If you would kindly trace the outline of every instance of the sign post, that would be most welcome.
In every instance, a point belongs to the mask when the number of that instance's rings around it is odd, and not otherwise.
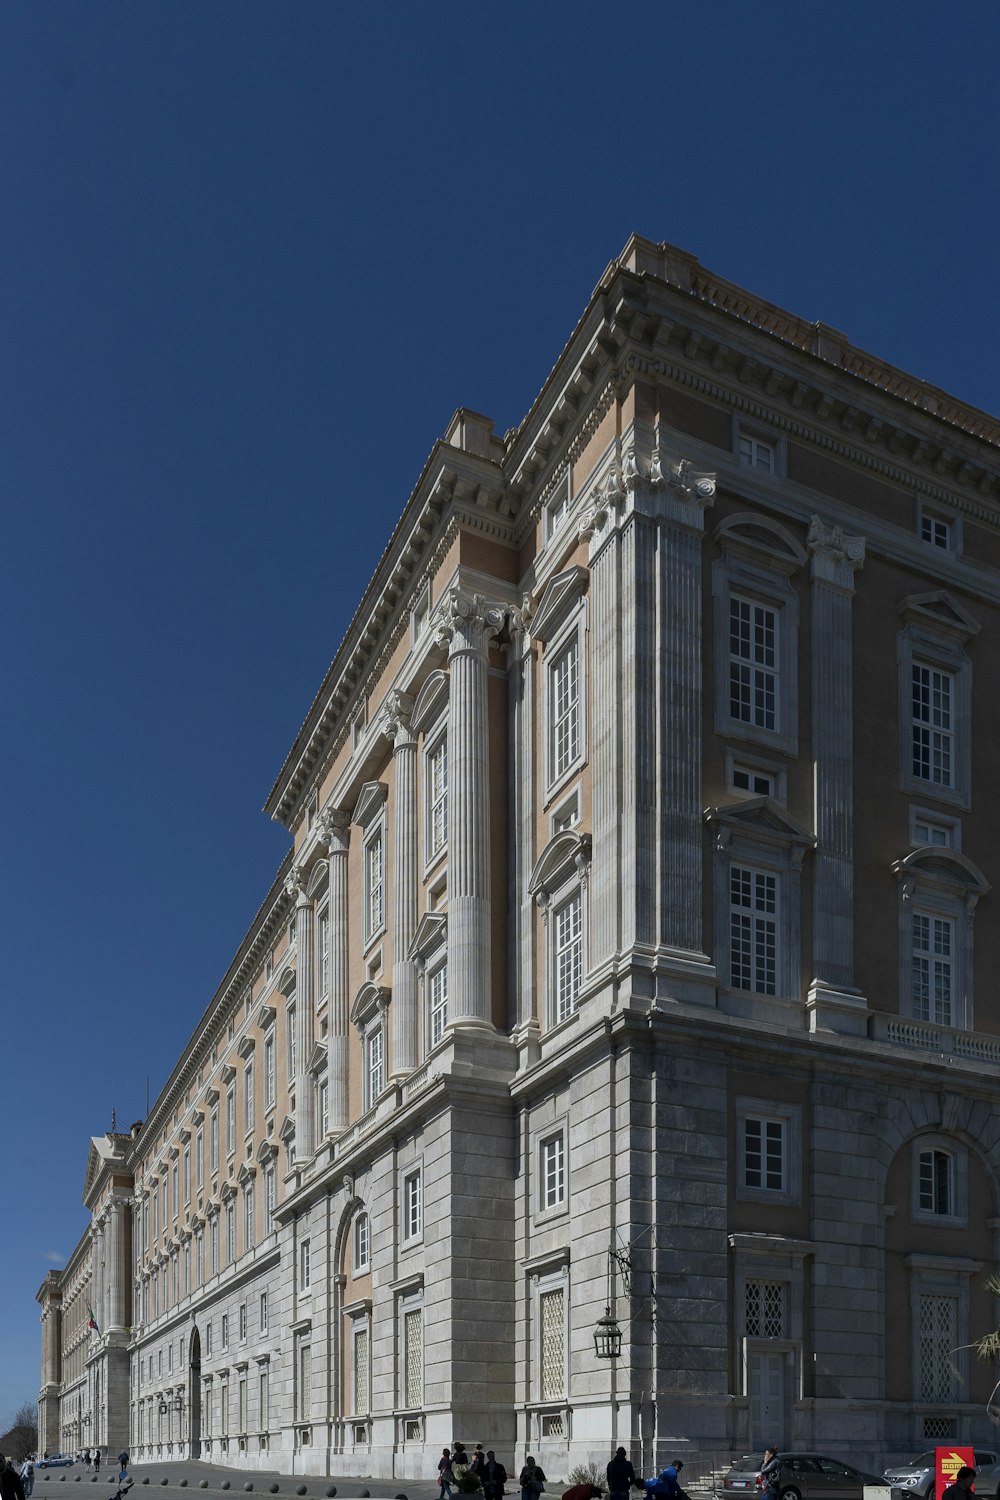
[[[953,1483],[960,1468],[964,1466],[975,1469],[975,1457],[973,1448],[961,1446],[937,1446],[935,1450],[935,1500],[941,1500],[944,1489]]]

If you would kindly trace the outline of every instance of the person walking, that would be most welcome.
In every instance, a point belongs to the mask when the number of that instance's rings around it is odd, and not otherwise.
[[[99,1475],[101,1458],[101,1452],[99,1448],[95,1450],[94,1457],[94,1471],[95,1475]]]
[[[975,1478],[975,1469],[963,1465],[957,1472],[953,1483],[945,1488],[942,1493],[942,1500],[969,1500],[970,1491]]]
[[[452,1486],[456,1483],[450,1451],[447,1447],[442,1450],[442,1456],[438,1464],[438,1481],[441,1500],[451,1500]]]
[[[482,1483],[484,1500],[502,1500],[508,1478],[507,1472],[504,1465],[497,1461],[493,1450],[488,1450],[477,1472]]]
[[[34,1463],[30,1457],[22,1464],[20,1472],[22,1483],[27,1500],[32,1497],[35,1473],[35,1468]]]
[[[89,1471],[91,1460],[91,1454],[88,1446],[84,1451],[83,1456],[83,1462],[88,1470]]]
[[[129,1455],[127,1450],[123,1450],[118,1457],[120,1472],[119,1478],[122,1480],[126,1477],[129,1463]]]
[[[519,1476],[519,1483],[521,1491],[521,1500],[533,1500],[544,1491],[545,1483],[545,1476],[541,1468],[537,1465],[533,1456],[529,1454]]]
[[[628,1500],[629,1489],[633,1487],[641,1488],[633,1467],[626,1454],[626,1449],[620,1445],[607,1466],[606,1472],[609,1500]]]
[[[757,1477],[757,1481],[766,1500],[778,1500],[779,1494],[779,1477],[781,1465],[778,1456],[778,1450],[773,1446],[765,1449],[762,1465]]]
[[[3,1500],[25,1500],[24,1490],[20,1476],[9,1457],[5,1461],[0,1476],[0,1495]]]

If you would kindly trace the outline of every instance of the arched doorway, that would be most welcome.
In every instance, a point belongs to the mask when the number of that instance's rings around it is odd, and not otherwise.
[[[189,1404],[190,1420],[189,1424],[190,1458],[199,1459],[201,1454],[201,1367],[200,1334],[195,1326],[190,1341],[190,1383]]]

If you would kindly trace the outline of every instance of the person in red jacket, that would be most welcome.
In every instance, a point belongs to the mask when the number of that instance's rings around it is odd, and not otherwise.
[[[572,1487],[563,1493],[562,1500],[600,1500],[604,1493],[600,1488],[589,1483],[580,1483]]]

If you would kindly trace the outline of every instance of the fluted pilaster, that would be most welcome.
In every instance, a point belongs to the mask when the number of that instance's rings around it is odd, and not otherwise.
[[[438,622],[439,638],[448,643],[450,678],[448,731],[449,741],[448,977],[450,1014],[455,1023],[492,1024],[491,985],[488,688],[488,644],[504,625],[506,609],[478,594],[470,595],[455,587],[442,603]]]
[[[306,892],[302,872],[296,868],[290,872],[285,882],[286,893],[295,898],[296,948],[295,1021],[296,1042],[295,1103],[295,1141],[296,1157],[299,1162],[308,1162],[315,1149],[315,1112],[311,1075],[308,1070],[312,1050],[315,1008],[315,917],[313,905]]]
[[[535,859],[534,813],[535,809],[536,749],[534,726],[535,657],[530,636],[531,601],[526,597],[520,609],[511,611],[511,643],[509,655],[509,699],[511,706],[511,744],[508,795],[510,809],[508,866],[512,883],[507,906],[511,915],[509,968],[512,990],[510,1021],[519,1028],[534,1020],[534,901],[528,887]]]
[[[117,1332],[125,1327],[125,1279],[127,1272],[125,1264],[124,1204],[118,1200],[112,1200],[108,1212],[108,1226],[105,1250],[106,1300],[106,1326],[102,1326],[101,1332]]]
[[[349,813],[338,809],[328,809],[321,816],[320,833],[328,847],[329,929],[327,1074],[329,1086],[329,1123],[331,1132],[342,1131],[349,1122],[348,1068],[349,1064],[349,932],[348,861],[350,833]]]
[[[393,929],[393,955],[391,1017],[391,1070],[395,1074],[411,1070],[418,1061],[418,977],[416,963],[408,954],[416,926],[418,901],[417,770],[417,744],[410,725],[412,701],[407,695],[395,692],[390,695],[386,715],[386,732],[392,737],[395,773],[392,907]]]
[[[853,859],[853,636],[852,621],[855,572],[864,564],[865,546],[863,537],[845,536],[839,527],[828,527],[814,516],[807,541],[812,563],[812,735],[814,770],[814,824],[817,843],[814,862],[813,981],[809,994],[815,1020],[817,1002],[822,1002],[829,1013],[828,992],[857,996],[854,986]]]
[[[105,1242],[104,1221],[103,1216],[94,1221],[92,1229],[92,1304],[101,1333],[107,1327],[108,1311],[105,1302]]]

